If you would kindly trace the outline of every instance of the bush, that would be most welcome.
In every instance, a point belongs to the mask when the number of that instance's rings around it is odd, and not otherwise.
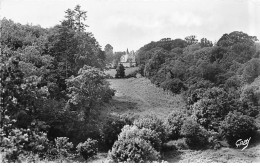
[[[63,158],[72,157],[71,153],[72,151],[73,145],[70,141],[69,143],[69,138],[65,137],[57,137],[55,140],[55,146],[57,150],[58,154],[61,159]]]
[[[236,141],[239,139],[249,139],[247,138],[252,137],[255,135],[257,128],[255,122],[253,118],[246,115],[244,115],[238,112],[230,112],[226,117],[223,122],[222,122],[220,127],[221,131],[221,132],[231,146],[235,146]]]
[[[118,65],[116,69],[116,73],[115,78],[124,78],[125,76],[125,69],[123,65],[121,64],[119,65]]]
[[[133,138],[131,139],[125,139],[116,141],[113,146],[111,151],[109,151],[108,155],[108,159],[112,161],[117,163],[120,162],[136,163],[140,163],[156,161],[160,158],[158,157],[160,157],[158,152],[152,147],[150,143],[149,143],[143,139],[139,138]]]
[[[198,100],[202,99],[203,95],[203,94],[208,88],[212,88],[213,87],[213,83],[210,82],[210,81],[202,79],[203,78],[196,78],[196,77],[187,81],[188,87],[189,87],[187,91],[183,93],[186,100],[187,104],[191,105],[198,101]]]
[[[259,111],[260,91],[258,90],[260,90],[259,86],[245,86],[242,90],[242,92],[240,96],[240,100],[242,104],[243,108],[242,109],[243,114],[253,117],[256,117],[259,113],[260,109]]]
[[[140,129],[145,128],[156,131],[158,133],[159,137],[162,141],[163,142],[167,141],[166,140],[166,137],[165,128],[162,120],[156,117],[156,115],[149,115],[138,119],[134,121],[134,125],[138,127]]]
[[[160,71],[157,72],[157,73],[150,77],[150,79],[151,83],[156,85],[158,88],[160,86],[162,82],[166,79],[165,75],[160,73]]]
[[[252,59],[246,63],[245,63],[244,67],[245,66],[243,71],[243,75],[242,75],[244,79],[247,83],[252,83],[260,74],[260,59],[258,58],[254,58]]]
[[[136,76],[138,72],[138,70],[134,70],[136,71],[133,71],[124,77],[127,78],[133,78],[131,77],[136,78]]]
[[[214,88],[209,89],[204,93],[203,94],[203,98],[196,102],[193,106],[193,111],[197,119],[197,122],[207,129],[211,129],[217,131],[221,121],[222,121],[231,109],[233,109],[231,106],[231,102],[229,99],[228,93],[222,89],[214,87]]]
[[[164,123],[167,136],[168,139],[172,140],[180,138],[180,134],[181,128],[182,125],[184,120],[185,120],[185,115],[184,117],[183,113],[178,112],[174,112],[172,113],[166,118],[165,123]]]
[[[176,78],[177,79],[170,79],[166,80],[163,82],[162,82],[160,86],[165,90],[168,90],[172,92],[172,93],[179,94],[181,91],[186,89],[185,85],[183,83],[180,79]]]
[[[138,69],[138,72],[142,75],[140,76],[144,76],[144,73],[145,65],[141,64]]]
[[[76,148],[77,148],[77,152],[86,160],[87,160],[97,154],[98,150],[98,142],[95,140],[93,140],[89,138],[88,137],[87,141],[86,141],[83,143],[79,143]]]
[[[192,119],[188,119],[184,121],[182,126],[181,129],[181,135],[185,137],[186,138],[186,142],[189,147],[194,148],[201,148],[206,145],[207,145],[207,134],[206,130],[201,127],[197,122]]]
[[[111,148],[116,140],[117,140],[118,136],[120,133],[122,129],[125,125],[130,125],[132,124],[131,120],[127,117],[113,116],[109,116],[111,117],[108,117],[103,125],[101,130],[102,142],[104,150],[107,150]]]
[[[1,152],[2,156],[2,161],[0,161],[1,162],[21,162],[23,157],[22,156],[26,155],[30,152],[31,152],[31,156],[37,156],[41,159],[43,159],[47,153],[50,146],[49,140],[47,139],[47,135],[46,133],[33,131],[29,129],[19,129],[15,128],[13,129],[12,129],[7,133],[4,132],[4,130],[0,129],[1,139],[0,147],[3,148]]]
[[[109,83],[107,82],[105,82],[103,88],[103,93],[99,95],[103,96],[102,97],[102,101],[107,102],[105,103],[110,102],[108,101],[113,98],[111,97],[115,95],[115,90],[110,88],[109,85]]]
[[[237,76],[233,76],[229,78],[225,81],[225,85],[223,86],[227,89],[230,88],[234,87],[232,88],[239,89],[241,87],[242,83],[242,79]]]
[[[152,130],[145,128],[140,129],[136,126],[133,126],[125,125],[118,137],[118,140],[122,140],[135,138],[139,138],[143,139],[152,145],[152,146],[155,150],[160,151],[162,146],[162,143],[159,137],[158,133],[157,133],[153,130]]]

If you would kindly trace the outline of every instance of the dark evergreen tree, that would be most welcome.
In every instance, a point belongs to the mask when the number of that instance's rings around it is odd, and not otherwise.
[[[121,64],[119,65],[118,66],[116,70],[116,73],[115,78],[124,78],[125,76],[125,69],[123,65]]]

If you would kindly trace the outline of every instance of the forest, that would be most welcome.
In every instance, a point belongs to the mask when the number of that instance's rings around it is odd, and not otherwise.
[[[1,94],[0,137],[1,162],[84,162],[101,152],[107,152],[107,162],[164,162],[164,153],[170,150],[177,151],[183,149],[218,149],[224,146],[236,148],[236,140],[252,138],[252,142],[260,138],[257,132],[260,125],[260,45],[257,38],[240,31],[235,31],[223,34],[217,42],[213,43],[205,38],[198,40],[195,35],[188,36],[184,39],[177,39],[165,38],[155,42],[151,42],[141,47],[136,53],[137,64],[139,68],[137,73],[148,79],[157,87],[169,92],[182,95],[186,105],[185,111],[181,110],[174,111],[163,120],[154,115],[138,118],[122,115],[110,115],[102,118],[102,106],[108,104],[115,94],[115,90],[111,88],[108,81],[111,77],[105,74],[106,66],[113,56],[107,56],[92,33],[87,31],[88,26],[84,22],[87,18],[86,12],[78,5],[73,9],[69,9],[65,11],[64,19],[54,27],[48,28],[32,25],[23,25],[4,18],[1,21],[1,50],[0,65],[1,80],[0,84]],[[117,61],[123,52],[118,52],[114,57]]]

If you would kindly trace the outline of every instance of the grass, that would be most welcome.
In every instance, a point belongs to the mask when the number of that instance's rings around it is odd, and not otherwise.
[[[172,151],[165,154],[165,160],[169,162],[188,163],[219,163],[217,162],[224,163],[234,163],[240,162],[244,163],[244,162],[248,163],[255,162],[260,162],[260,147],[258,144],[257,146],[246,149],[243,152],[239,149],[228,148],[224,147],[218,150],[206,149],[208,150],[188,150]]]
[[[116,90],[116,93],[109,105],[109,111],[114,112],[120,114],[128,113],[139,116],[150,114],[154,114],[160,117],[164,118],[170,113],[175,110],[181,110],[185,111],[185,104],[180,94],[175,96],[168,94],[160,88],[156,87],[155,85],[151,84],[150,80],[143,77],[141,78],[117,79],[111,79],[107,80],[110,82],[112,88]]]

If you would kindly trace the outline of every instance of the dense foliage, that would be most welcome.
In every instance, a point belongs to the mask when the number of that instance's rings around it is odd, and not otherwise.
[[[117,139],[122,129],[125,125],[130,125],[132,124],[132,120],[128,117],[122,116],[110,116],[105,119],[104,123],[101,128],[102,143],[102,148],[106,150],[111,149],[114,143]]]
[[[145,128],[140,129],[136,126],[128,126],[128,125],[123,128],[121,133],[119,134],[118,139],[114,144],[111,150],[108,155],[108,159],[113,161],[111,162],[133,162],[137,163],[157,161],[159,159],[160,155],[158,151],[156,150],[159,150],[161,146],[161,141],[158,134],[155,131]]]
[[[181,127],[181,132],[180,130],[181,135],[185,137],[186,138],[186,142],[189,147],[194,148],[202,148],[204,145],[204,148],[207,144],[207,134],[206,130],[201,127],[197,122],[192,119],[188,119],[184,121],[182,126]]]
[[[95,140],[93,140],[89,138],[88,137],[87,141],[86,141],[83,143],[79,143],[76,148],[77,148],[77,152],[80,153],[85,160],[87,160],[97,154],[98,150],[98,142]]]
[[[108,157],[111,161],[112,162],[123,162],[136,163],[140,163],[156,161],[159,159],[159,153],[147,142],[143,139],[139,138],[131,138],[133,139],[128,139],[120,140],[116,141],[108,155]]]
[[[256,125],[253,118],[243,114],[236,112],[232,113],[230,112],[226,117],[224,121],[221,124],[221,131],[225,136],[228,142],[233,146],[235,146],[234,142],[240,139],[244,140],[245,139],[249,139],[249,138],[254,136],[257,129]]]
[[[86,31],[88,26],[85,24],[86,16],[86,11],[83,11],[78,4],[74,9],[67,9],[65,19],[59,24],[53,27],[46,29],[39,26],[23,25],[4,18],[1,21],[2,26],[1,33],[1,53],[0,62],[1,81],[0,85],[1,91],[1,119],[0,123],[1,131],[1,150],[6,151],[6,155],[2,158],[4,162],[20,162],[26,158],[37,158],[40,160],[55,160],[58,158],[65,161],[71,157],[75,156],[75,145],[81,142],[87,141],[88,138],[101,139],[101,134],[97,126],[99,111],[97,107],[110,100],[114,94],[114,90],[110,89],[108,82],[105,81],[106,76],[103,71],[105,62],[105,54],[91,32]],[[8,124],[13,121],[12,126]]]
[[[163,122],[163,120],[159,118],[155,115],[147,115],[147,116],[139,118],[134,121],[134,125],[138,127],[139,129],[146,128],[156,132],[156,134],[157,132],[159,137],[162,142],[165,142],[166,138],[165,128]]]
[[[215,44],[205,38],[199,40],[193,35],[186,37],[185,40],[166,38],[156,42],[152,42],[140,48],[137,55],[140,74],[143,70],[143,75],[149,79],[152,83],[166,91],[172,92],[174,94],[181,94],[186,102],[188,111],[182,112],[175,111],[165,119],[164,126],[168,140],[176,140],[165,144],[166,147],[171,145],[176,147],[178,143],[185,144],[192,148],[200,148],[204,145],[212,147],[216,147],[218,141],[226,140],[232,146],[234,146],[236,139],[243,139],[247,133],[250,137],[254,135],[258,126],[255,124],[256,118],[259,118],[260,104],[259,87],[257,83],[260,75],[259,66],[259,49],[256,37],[239,31],[235,31],[228,34],[224,34]],[[192,120],[186,118],[191,116]],[[160,126],[159,122],[156,126]]]

